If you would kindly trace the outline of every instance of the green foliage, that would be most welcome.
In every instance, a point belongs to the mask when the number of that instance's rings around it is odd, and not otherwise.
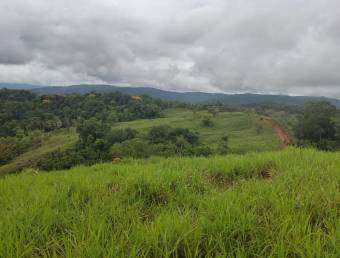
[[[206,157],[211,155],[214,154],[214,150],[211,148],[207,146],[199,146],[194,149],[194,155],[197,156],[204,156]]]
[[[154,154],[154,148],[146,141],[142,139],[133,139],[112,145],[111,150],[112,157],[124,157],[143,158],[147,158],[151,155]]]
[[[38,131],[33,132],[26,137],[25,135],[24,139],[29,139],[27,146],[22,153],[17,156],[12,156],[13,159],[4,165],[0,166],[0,175],[9,173],[18,172],[25,168],[34,168],[36,164],[40,159],[42,157],[48,154],[59,150],[62,151],[73,148],[76,143],[78,138],[75,130],[71,129],[63,129],[52,133],[42,133]],[[13,140],[15,141],[21,138],[17,136]]]
[[[203,122],[201,122],[203,127],[212,127],[214,124],[210,118],[206,117],[201,121]]]
[[[208,111],[211,115],[212,114],[213,117],[216,117],[219,112],[219,107],[214,106],[210,106],[209,108],[208,106]]]
[[[114,144],[111,148],[111,152],[113,157],[127,157],[144,158],[152,156],[174,156],[172,155],[182,156],[195,155],[195,148],[197,148],[197,144],[199,139],[198,135],[185,128],[172,128],[168,126],[156,126],[151,128],[145,138],[128,139],[124,141]],[[128,128],[124,130],[132,130]]]
[[[199,156],[206,156],[218,154],[218,148],[222,137],[228,132],[228,153],[244,153],[252,151],[276,150],[281,148],[271,126],[254,113],[234,112],[220,112],[217,118],[209,118],[214,122],[214,127],[202,127],[201,120],[210,116],[205,108],[198,110],[195,114],[189,109],[171,109],[164,110],[162,117],[153,119],[145,119],[126,122],[110,122],[106,123],[99,119],[93,118],[99,126],[112,127],[107,130],[104,138],[95,144],[92,140],[78,148],[80,140],[77,145],[78,136],[74,128],[57,130],[52,132],[43,133],[38,146],[31,145],[22,153],[8,161],[0,169],[0,174],[19,171],[24,168],[37,167],[36,163],[48,157],[50,162],[58,164],[60,159],[53,153],[58,151],[63,152],[72,148],[77,155],[71,158],[77,164],[91,164],[104,161],[111,161],[112,156],[123,157],[129,157],[129,153],[133,153],[133,157],[162,156],[168,157],[180,155]],[[182,135],[190,144],[189,148],[185,148],[181,152],[182,145],[175,141]],[[166,126],[160,130],[156,128],[155,132],[160,132],[160,136],[154,137],[148,137],[149,131],[158,126]],[[135,151],[129,151],[132,144],[128,142],[134,138],[138,143]],[[24,131],[18,129],[16,138],[26,136]],[[258,135],[255,127],[260,124],[264,127]],[[92,137],[85,129],[83,138]],[[76,122],[79,128],[87,120]],[[111,152],[111,146],[115,144],[116,153]],[[52,161],[52,157],[56,157],[56,162]],[[104,146],[105,152],[99,149]],[[144,149],[138,147],[144,145]],[[124,146],[125,143],[131,146]]]
[[[26,151],[31,148],[34,148],[39,146],[42,140],[43,136],[38,132],[32,132],[30,135],[26,136],[16,137],[12,137],[0,138],[0,165],[3,165],[7,163]]]
[[[171,130],[171,127],[166,125],[162,125],[160,126],[155,126],[151,127],[148,133],[147,138],[149,141],[150,142],[155,144],[162,143],[167,143],[169,140],[169,134]]]
[[[230,150],[229,145],[228,147],[229,137],[227,136],[222,136],[218,145],[217,149],[217,153],[220,154],[227,154]]]
[[[115,130],[111,132],[110,133],[108,137],[108,142],[109,140],[110,144],[117,143],[121,143],[125,141],[133,139],[137,136],[138,132],[136,130],[129,128],[124,128],[126,129],[121,129]]]
[[[312,102],[305,105],[302,115],[299,117],[295,132],[297,139],[301,141],[301,145],[306,145],[307,142],[321,149],[334,149],[337,145],[336,140],[336,134],[337,130],[335,122],[333,121],[335,116],[337,113],[336,107],[332,105],[327,102]]]
[[[155,144],[162,143],[176,143],[179,137],[181,137],[190,144],[197,144],[199,139],[199,137],[197,133],[193,132],[186,128],[171,128],[170,126],[164,125],[160,125],[162,126],[157,126],[151,127],[151,128],[148,133],[147,138],[150,142]]]
[[[83,163],[88,164],[93,164],[97,162],[109,161],[113,156],[120,156],[143,157],[148,153],[141,147],[139,142],[131,141],[137,136],[137,131],[130,128],[112,131],[109,125],[92,118],[82,123],[78,126],[77,131],[79,134],[79,139],[74,150],[74,154],[82,158],[75,158],[75,160],[79,160]],[[116,144],[115,146],[111,148],[112,144]]]
[[[74,166],[79,164],[84,163],[83,157],[82,157],[72,150],[58,150],[56,151],[50,152],[44,155],[40,156],[36,163],[33,167],[37,169],[48,171],[69,169]]]
[[[22,174],[0,178],[0,257],[338,257],[340,237],[339,233],[340,223],[338,202],[340,198],[339,186],[340,176],[338,172],[340,158],[338,153],[328,153],[307,149],[289,148],[283,151],[257,154],[186,158],[152,158],[145,160],[128,160],[113,164],[98,164],[92,167],[78,167],[66,172],[62,171],[45,174],[29,169]]]
[[[76,145],[75,150],[83,159],[86,164],[92,164],[97,162],[110,160],[110,144],[109,140],[111,136],[111,129],[108,125],[103,123],[99,121],[94,118],[88,120],[83,122],[77,127],[77,131],[79,134],[79,140]]]
[[[185,156],[192,155],[193,153],[193,148],[190,142],[183,136],[185,135],[181,135],[176,137],[176,140],[174,144],[175,148],[175,151],[178,156]]]
[[[177,105],[175,103],[165,102],[145,96],[141,97],[136,100],[130,96],[119,93],[114,93],[98,94],[93,92],[89,94],[57,95],[38,95],[24,91],[10,90],[2,89],[0,92],[0,137],[15,136],[18,130],[23,130],[26,132],[33,130],[39,130],[47,132],[69,127],[78,123],[83,120],[87,120],[94,118],[105,123],[111,123],[123,121],[129,121],[144,118],[154,118],[159,117],[162,110],[169,107]]]

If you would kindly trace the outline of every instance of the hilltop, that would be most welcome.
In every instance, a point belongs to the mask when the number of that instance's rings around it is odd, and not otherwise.
[[[77,93],[81,94],[93,92],[102,93],[120,92],[124,94],[133,95],[146,95],[168,101],[175,101],[187,103],[208,103],[219,102],[231,105],[243,105],[265,103],[272,103],[288,105],[302,105],[310,101],[327,101],[340,108],[340,99],[322,97],[304,96],[271,95],[267,94],[253,94],[249,93],[239,94],[210,93],[204,92],[181,92],[160,90],[154,87],[125,87],[109,85],[89,85],[53,86],[27,85],[0,83],[0,88],[17,89],[25,89],[40,94],[72,94]]]
[[[339,253],[340,231],[339,206],[340,154],[290,148],[283,151],[257,154],[218,156],[207,158],[154,158],[143,160],[128,159],[114,164],[98,164],[92,167],[78,167],[68,171],[45,173],[29,170],[20,175],[0,178],[0,226],[0,257],[30,257],[251,257],[337,257]]]

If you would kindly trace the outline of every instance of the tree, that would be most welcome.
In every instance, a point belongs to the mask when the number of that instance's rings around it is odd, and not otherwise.
[[[165,143],[169,142],[169,134],[171,130],[170,126],[162,125],[160,126],[155,126],[150,129],[148,133],[147,138],[151,143],[157,144],[161,143]]]
[[[128,157],[141,158],[145,158],[149,157],[152,153],[152,147],[147,141],[140,139],[135,138],[137,139],[128,140],[121,143],[117,143],[111,146],[111,153],[112,157],[116,158],[119,157]]]
[[[76,149],[84,159],[88,163],[92,163],[98,161],[104,161],[110,159],[110,144],[109,139],[111,130],[109,126],[93,118],[92,119],[85,121],[78,126],[77,131],[79,134],[79,139],[77,144]]]
[[[112,144],[117,143],[121,143],[125,141],[130,140],[135,138],[138,132],[136,130],[129,128],[124,128],[126,129],[115,130],[109,133],[108,141]]]
[[[176,154],[179,156],[183,156],[192,154],[192,146],[186,139],[183,135],[181,135],[176,138],[175,145]]]
[[[203,122],[201,122],[203,127],[212,127],[214,124],[210,118],[206,117],[201,121]]]
[[[337,130],[334,118],[337,113],[336,107],[327,102],[322,102],[313,102],[307,103],[304,107],[302,114],[299,118],[295,130],[295,134],[300,143],[306,145],[306,141],[307,142],[321,149],[328,149],[328,145],[334,147],[334,143],[336,140],[336,134]]]
[[[211,115],[212,114],[213,117],[216,117],[219,111],[219,108],[214,106],[210,107],[209,106],[208,111]]]
[[[227,154],[229,151],[229,147],[228,145],[229,141],[229,137],[227,136],[222,136],[218,144],[217,151],[218,154]]]

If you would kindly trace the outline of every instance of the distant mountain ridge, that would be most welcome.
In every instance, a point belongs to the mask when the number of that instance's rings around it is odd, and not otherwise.
[[[21,90],[19,89],[26,90],[30,90],[43,87],[47,87],[46,86],[38,85],[29,84],[21,83],[0,83],[0,88],[14,89]]]
[[[0,88],[17,89],[23,89],[31,91],[38,94],[63,94],[84,93],[88,93],[94,91],[99,93],[118,92],[131,95],[148,95],[152,97],[159,98],[164,100],[175,101],[190,103],[203,103],[216,102],[218,101],[226,104],[235,105],[255,104],[264,103],[272,103],[292,105],[302,105],[309,101],[327,101],[340,108],[340,100],[338,99],[323,97],[301,96],[274,95],[262,94],[250,94],[252,93],[236,94],[210,93],[200,92],[175,92],[162,90],[150,87],[124,87],[108,85],[83,85],[61,86],[48,86],[42,87],[42,86],[26,84],[16,84],[0,83]]]

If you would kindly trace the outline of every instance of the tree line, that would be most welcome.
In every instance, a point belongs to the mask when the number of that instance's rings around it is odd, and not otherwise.
[[[55,95],[40,95],[24,90],[16,90],[0,89],[0,165],[6,164],[11,160],[31,148],[39,145],[48,132],[52,132],[63,128],[78,127],[90,119],[94,119],[102,124],[113,124],[117,122],[129,121],[137,119],[148,119],[160,117],[163,110],[172,107],[183,106],[184,104],[164,101],[146,96],[131,96],[117,92],[111,93],[100,94],[93,92],[87,94]]]

